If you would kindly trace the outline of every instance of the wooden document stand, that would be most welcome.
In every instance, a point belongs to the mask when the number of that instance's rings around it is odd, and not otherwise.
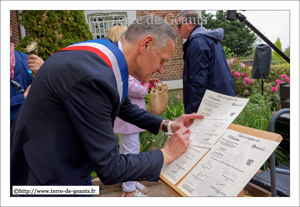
[[[281,135],[265,131],[255,129],[238,125],[234,124],[232,124],[227,128],[245,134],[246,134],[265,139],[278,142],[280,143],[282,141],[282,137]],[[186,176],[181,179],[176,185],[172,184],[169,180],[164,177],[165,176],[160,175],[159,183],[160,182],[167,187],[167,196],[188,197],[186,194],[177,187],[180,183]],[[242,197],[244,196],[244,192],[243,190],[239,193],[238,197]],[[197,162],[197,163],[187,174],[197,165],[204,156]]]

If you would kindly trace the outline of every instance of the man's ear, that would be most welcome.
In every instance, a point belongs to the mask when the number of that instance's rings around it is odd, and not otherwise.
[[[149,35],[145,37],[144,37],[140,43],[140,53],[142,54],[147,50],[148,50],[152,47],[154,43],[154,39],[153,36]]]
[[[188,21],[188,26],[191,27],[193,27],[193,24],[191,20]]]

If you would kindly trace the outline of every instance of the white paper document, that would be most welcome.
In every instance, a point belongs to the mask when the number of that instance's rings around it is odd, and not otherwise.
[[[181,178],[183,178],[186,173],[190,171],[195,164],[206,154],[209,149],[199,147],[189,146],[188,150],[182,155],[171,163],[164,164],[163,169],[162,167],[161,175],[162,175],[175,185]]]
[[[198,119],[194,121],[190,128],[192,132],[190,139],[190,145],[211,148],[218,140],[228,127],[240,113],[246,105],[249,99],[234,97],[221,94],[208,90],[206,90],[200,106],[199,107],[197,114],[204,115],[204,119]]]
[[[219,140],[210,150],[205,156],[195,167],[182,181],[177,187],[189,196],[237,196],[254,175],[268,158],[278,145],[279,142],[268,140],[227,129],[223,135]]]

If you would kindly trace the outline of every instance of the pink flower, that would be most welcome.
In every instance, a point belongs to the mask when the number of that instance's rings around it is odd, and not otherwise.
[[[245,67],[245,64],[243,63],[241,63],[241,67]]]
[[[231,75],[233,75],[233,71],[231,69],[230,71]]]
[[[283,79],[284,79],[288,76],[286,74],[282,74],[281,77]]]
[[[273,92],[277,92],[278,90],[279,89],[275,86],[272,86],[271,89]]]
[[[238,80],[240,77],[240,73],[236,71],[234,74],[236,78],[237,76]]]
[[[249,93],[249,91],[247,89],[243,92],[248,93]]]
[[[150,89],[152,86],[151,82],[148,82],[148,88]],[[144,86],[147,84],[143,82],[141,84]]]
[[[247,73],[243,73],[242,75],[243,77],[247,77],[248,76]]]
[[[178,99],[180,98],[180,95],[178,95],[176,96],[174,97]]]
[[[289,83],[290,83],[290,78],[288,77],[286,77],[285,81]]]
[[[232,59],[231,57],[230,62],[233,63],[234,61],[233,57]]]
[[[245,77],[244,80],[246,85],[249,85],[251,81],[249,77]]]
[[[280,86],[280,83],[284,82],[283,81],[278,79],[274,82],[277,83],[278,86]]]

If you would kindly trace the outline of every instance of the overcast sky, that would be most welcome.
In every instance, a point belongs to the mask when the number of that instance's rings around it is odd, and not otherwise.
[[[290,18],[290,11],[287,10],[283,11],[261,11],[248,10],[244,11],[236,11],[242,13],[252,25],[262,33],[267,38],[274,44],[277,39],[278,38],[279,38],[282,45],[282,51],[284,51],[290,44]],[[211,13],[215,15],[216,11],[206,11],[206,13]],[[266,44],[263,40],[262,44]]]

